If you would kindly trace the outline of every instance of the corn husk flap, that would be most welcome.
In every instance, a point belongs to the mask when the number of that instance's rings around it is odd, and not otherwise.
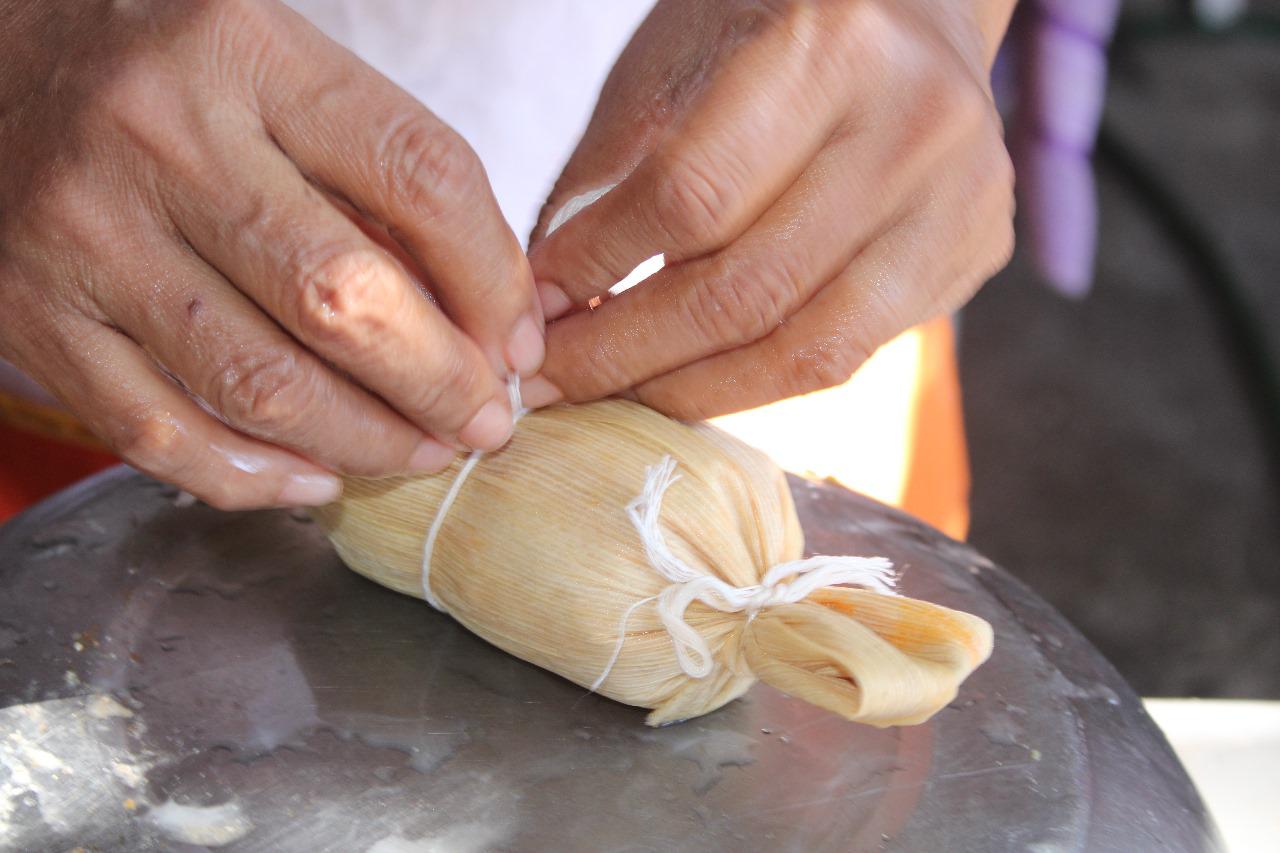
[[[804,540],[784,475],[767,457],[708,425],[686,425],[629,401],[607,401],[543,410],[523,417],[506,448],[481,457],[445,514],[432,550],[429,580],[433,596],[464,626],[500,648],[588,688],[607,672],[597,692],[626,704],[652,709],[646,722],[655,726],[708,713],[744,693],[757,679],[853,721],[882,726],[920,723],[951,701],[963,679],[988,657],[992,643],[991,626],[975,616],[916,600],[848,586],[822,587],[801,600],[746,612],[723,612],[695,599],[683,617],[708,645],[715,663],[706,677],[693,678],[682,668],[654,603],[632,606],[672,586],[654,567],[625,508],[643,489],[649,467],[670,455],[680,472],[662,499],[661,531],[672,554],[688,566],[740,588],[759,584],[769,568],[801,558]],[[349,477],[342,500],[314,512],[349,567],[385,586],[422,599],[423,542],[462,463],[438,475],[373,480]],[[612,665],[624,614],[628,613],[622,644]]]

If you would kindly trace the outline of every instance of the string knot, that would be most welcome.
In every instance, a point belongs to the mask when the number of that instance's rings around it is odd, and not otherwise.
[[[679,666],[690,678],[703,678],[712,673],[715,663],[706,640],[684,619],[687,609],[695,600],[723,612],[746,612],[749,621],[765,608],[800,602],[817,589],[839,585],[856,585],[881,594],[893,595],[896,578],[891,561],[883,557],[819,556],[778,564],[765,573],[759,584],[736,587],[717,577],[698,571],[677,557],[668,547],[660,525],[660,509],[665,492],[680,478],[675,474],[676,462],[669,455],[646,469],[646,480],[641,494],[628,504],[627,513],[639,535],[652,568],[672,583],[657,595],[632,603],[621,619],[618,639],[608,664],[591,688],[593,692],[602,685],[618,658],[625,640],[626,623],[634,609],[656,599],[657,616],[672,639]]]
[[[761,586],[758,591],[751,595],[743,609],[752,616],[762,609],[784,603],[788,603],[789,585],[785,583],[779,583],[772,587]]]

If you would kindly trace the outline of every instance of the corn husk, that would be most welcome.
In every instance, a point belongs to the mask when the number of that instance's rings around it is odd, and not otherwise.
[[[881,726],[922,722],[952,699],[960,683],[991,652],[992,630],[980,618],[920,601],[849,587],[823,587],[797,603],[764,608],[753,615],[721,612],[695,600],[685,618],[709,643],[717,666],[704,678],[691,678],[679,666],[670,637],[651,606],[637,606],[626,621],[625,640],[611,668],[623,614],[637,601],[657,594],[670,584],[652,566],[624,507],[643,489],[647,468],[668,455],[676,459],[681,477],[666,493],[659,517],[668,546],[686,564],[738,586],[756,585],[769,567],[801,557],[804,539],[783,473],[765,456],[710,426],[678,423],[642,406],[621,400],[546,409],[523,417],[505,449],[482,457],[446,514],[432,553],[429,587],[453,617],[490,643],[587,688],[608,670],[598,692],[623,703],[653,709],[647,721],[654,726],[707,713],[739,696],[758,679],[854,721]],[[348,478],[343,499],[315,513],[349,567],[383,585],[422,598],[423,541],[462,462],[439,475],[376,480]]]

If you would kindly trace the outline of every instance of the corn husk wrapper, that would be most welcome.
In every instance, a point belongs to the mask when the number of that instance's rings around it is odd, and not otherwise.
[[[446,515],[431,556],[430,590],[454,618],[492,644],[587,688],[605,671],[617,645],[624,611],[671,584],[652,567],[624,507],[643,489],[647,468],[670,454],[677,462],[680,476],[664,497],[660,518],[668,546],[686,564],[738,586],[756,585],[769,568],[802,556],[803,536],[784,475],[767,457],[710,426],[681,424],[633,402],[607,401],[541,410],[523,418],[506,448],[481,458]],[[646,722],[657,725],[705,714],[741,695],[756,679],[855,721],[881,726],[920,723],[952,700],[961,681],[991,653],[991,628],[978,617],[915,600],[849,587],[826,587],[796,603],[764,608],[754,615],[722,612],[695,600],[685,618],[706,640],[718,663],[708,677],[686,676],[652,604],[639,606],[628,616],[621,653],[597,691],[622,703],[653,709]],[[439,475],[376,480],[348,478],[343,499],[315,512],[348,567],[382,584],[421,599],[423,541],[462,462]]]

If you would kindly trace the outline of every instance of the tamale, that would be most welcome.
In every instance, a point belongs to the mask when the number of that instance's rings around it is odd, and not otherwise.
[[[826,557],[802,561],[803,536],[784,475],[767,457],[711,426],[682,424],[636,403],[614,400],[535,411],[519,421],[511,442],[502,450],[459,461],[439,475],[379,479],[347,478],[342,499],[315,512],[348,567],[384,585],[431,601],[487,642],[622,703],[652,709],[646,722],[656,726],[705,714],[742,695],[757,679],[854,721],[881,726],[921,723],[952,699],[963,679],[986,659],[993,645],[990,626],[975,616],[891,593],[886,561]]]

